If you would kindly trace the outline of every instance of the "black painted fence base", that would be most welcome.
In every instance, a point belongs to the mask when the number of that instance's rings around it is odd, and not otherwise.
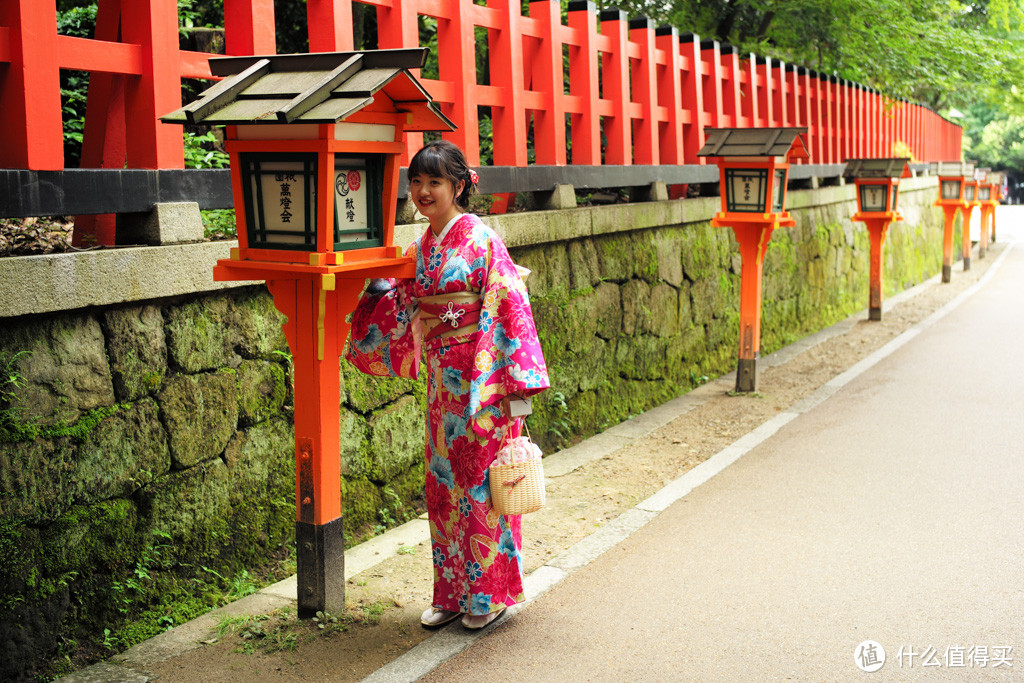
[[[739,358],[737,368],[736,391],[740,393],[747,393],[756,391],[757,379],[757,360]]]

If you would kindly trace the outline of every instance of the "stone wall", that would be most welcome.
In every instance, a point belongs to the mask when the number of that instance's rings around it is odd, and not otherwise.
[[[197,614],[259,567],[289,556],[294,532],[294,479],[290,359],[272,303],[261,286],[130,301],[59,312],[57,303],[39,306],[48,313],[5,318],[0,331],[0,552],[7,566],[0,578],[0,677],[21,677],[38,664],[74,654],[86,644],[120,648]],[[490,219],[518,262],[535,271],[527,282],[554,386],[536,401],[530,430],[548,451],[593,434],[735,367],[740,260],[730,230],[709,227],[719,201],[715,198],[508,215]],[[863,227],[848,220],[854,209],[852,187],[790,192],[796,227],[775,232],[764,267],[763,348],[770,351],[866,306],[868,238]],[[405,518],[422,486],[423,383],[365,377],[343,363],[341,416],[344,522],[350,539]],[[905,181],[900,203],[907,222],[893,226],[886,247],[886,290],[893,293],[938,272],[941,262],[941,213],[931,207],[935,180]],[[107,298],[114,289],[148,291],[110,275],[109,264],[101,269],[109,284],[62,285],[72,301],[77,288]],[[25,282],[5,279],[0,262],[0,290],[17,291]],[[399,230],[399,241],[410,241],[423,226]],[[73,272],[73,266],[47,264],[45,273]],[[10,263],[11,272],[24,274],[24,262]],[[151,272],[138,264],[118,272]]]

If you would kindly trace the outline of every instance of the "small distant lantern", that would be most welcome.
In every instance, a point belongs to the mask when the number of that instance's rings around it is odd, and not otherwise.
[[[883,285],[882,252],[887,231],[892,221],[903,220],[896,210],[899,192],[899,179],[911,176],[907,158],[885,158],[881,159],[848,159],[843,177],[854,180],[857,190],[858,211],[851,219],[865,222],[871,240],[869,294],[869,320],[881,320]]]
[[[964,211],[964,233],[969,235],[969,211],[974,200],[973,188],[970,198],[967,197],[967,181],[974,175],[974,163],[960,161],[938,162],[933,167],[939,182],[939,197],[935,204],[943,209],[944,215],[942,282],[947,283],[951,281],[952,261],[952,247],[955,217],[958,211]],[[969,268],[970,258],[969,251],[964,263],[965,269]]]
[[[405,133],[455,129],[409,70],[425,66],[426,48],[396,50],[211,58],[211,73],[224,78],[190,104],[162,118],[167,123],[223,125],[230,159],[239,246],[214,266],[215,281],[266,280],[276,307],[287,320],[282,327],[293,356],[295,398],[296,530],[299,617],[344,610],[344,541],[339,483],[341,458],[337,416],[340,392],[340,355],[350,327],[344,317],[355,308],[366,278],[412,277],[416,266],[393,241],[400,163]]]
[[[761,277],[765,246],[775,228],[792,226],[796,223],[785,210],[788,171],[792,160],[809,158],[800,135],[806,132],[805,128],[722,129],[706,128],[705,144],[697,156],[716,157],[720,172],[722,211],[712,219],[712,226],[732,228],[739,244],[742,260],[740,307],[740,342],[736,388],[740,392],[756,391],[756,360],[760,347],[760,321]]]

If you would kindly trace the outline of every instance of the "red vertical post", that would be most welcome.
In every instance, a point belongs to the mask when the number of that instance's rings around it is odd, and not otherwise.
[[[125,42],[140,45],[142,53],[142,76],[127,78],[126,115],[131,124],[126,147],[128,166],[135,168],[183,168],[183,138],[180,130],[173,126],[162,125],[158,117],[181,106],[179,64],[177,0],[143,0],[122,3],[122,35]]]
[[[628,26],[625,13],[617,9],[600,11],[600,32],[611,39],[612,51],[602,55],[602,64],[603,98],[611,101],[612,115],[605,119],[604,133],[607,140],[604,162],[608,164],[630,164],[632,160],[631,118],[629,112],[630,92],[629,83],[627,34]]]
[[[777,126],[775,104],[777,84],[776,74],[773,68],[773,60],[769,57],[754,56],[752,60],[754,67],[759,73],[759,83],[763,83],[758,101],[758,107],[763,127],[769,127]]]
[[[550,165],[566,165],[565,105],[563,95],[564,80],[562,54],[560,5],[552,0],[533,0],[529,6],[530,17],[536,20],[541,28],[541,36],[533,67],[535,89],[545,94],[545,109],[534,112],[535,156],[537,164]]]
[[[808,137],[807,150],[810,156],[806,163],[820,163],[820,153],[816,148],[816,141],[817,136],[815,132],[812,112],[814,107],[811,83],[812,79],[809,70],[804,67],[798,67],[798,74],[799,89],[798,96],[800,117],[801,123],[796,125],[808,126]]]
[[[307,21],[310,52],[324,52],[349,51],[354,49],[352,0],[307,0]]]
[[[841,129],[842,151],[842,161],[854,157],[853,149],[854,131],[853,106],[853,89],[850,82],[846,80],[842,80],[840,84],[841,90]]]
[[[855,118],[854,122],[855,140],[855,148],[854,153],[857,158],[865,158],[869,156],[867,148],[868,130],[868,119],[866,113],[866,102],[864,85],[859,84],[855,84]]]
[[[705,145],[704,129],[705,125],[704,112],[703,63],[700,37],[696,34],[688,33],[679,36],[679,48],[681,56],[684,61],[681,77],[681,93],[685,115],[683,123],[683,157],[686,164],[704,164],[704,159],[696,154]]]
[[[703,64],[703,75],[702,84],[705,113],[703,121],[705,125],[713,127],[726,127],[726,120],[723,114],[723,77],[719,43],[715,41],[703,41],[701,45],[701,60]]]
[[[807,71],[807,78],[809,117],[810,125],[808,126],[810,141],[809,139],[808,151],[811,156],[810,163],[827,163],[824,156],[823,140],[825,136],[822,109],[822,81],[818,72],[814,71]]]
[[[520,2],[508,0],[492,0],[488,5],[498,11],[499,28],[488,28],[488,49],[491,85],[503,89],[502,105],[491,108],[493,131],[493,165],[527,166],[527,122],[524,101],[525,82],[522,38],[520,20]],[[514,201],[515,193],[496,194],[492,212],[501,213]],[[457,0],[452,0],[453,12],[467,12],[471,4]],[[470,23],[462,32],[468,45],[472,49],[473,28]],[[468,108],[475,110],[475,103],[470,102]],[[469,64],[475,64],[475,60],[470,59]],[[474,135],[477,126],[472,126]],[[461,87],[456,83],[457,90]]]
[[[799,67],[792,64],[787,64],[785,76],[787,84],[786,103],[786,108],[788,119],[788,126],[801,126],[806,125],[800,105],[800,98]]]
[[[747,127],[764,127],[765,125],[761,119],[761,109],[760,102],[763,88],[759,71],[756,62],[756,55],[749,53],[744,59],[740,60],[741,80],[740,114]]]
[[[870,244],[869,287],[869,320],[878,321],[882,320],[883,283],[884,273],[883,256],[884,242],[886,238],[888,228],[891,222],[889,218],[865,218],[865,222],[869,233]]]
[[[93,71],[90,75],[80,166],[84,168],[124,168],[126,156],[125,81],[124,75]],[[103,214],[99,215],[83,215],[75,217],[72,244],[77,247],[90,247],[100,245],[114,245],[116,241],[116,214]],[[100,0],[97,7],[95,35],[96,40],[118,41],[120,36],[120,0]]]
[[[973,212],[976,202],[965,202],[961,212],[962,221],[961,230],[961,251],[964,271],[970,270],[972,257],[971,222]]]
[[[772,125],[780,127],[789,127],[788,119],[789,115],[787,97],[788,85],[786,77],[787,72],[785,63],[780,61],[774,65],[773,70],[776,85],[773,91],[773,113],[775,118]]]
[[[225,40],[225,52],[229,55],[268,55],[276,53],[276,40],[274,6],[273,0],[224,0]],[[318,0],[309,0],[314,3]]]
[[[659,122],[656,86],[655,38],[653,22],[647,17],[633,18],[629,22],[629,40],[639,47],[639,60],[628,60],[634,100],[641,106],[642,115],[640,119],[631,120],[633,145],[633,164],[656,165],[660,163],[660,151],[658,143]]]
[[[437,22],[439,80],[452,84],[452,101],[449,112],[451,118],[459,123],[458,129],[444,133],[443,137],[459,146],[464,152],[470,165],[479,165],[479,117],[474,87],[476,83],[475,34],[474,25],[469,15],[471,4],[455,0],[443,3],[447,11],[445,18]],[[490,75],[491,84],[505,89],[518,87],[518,93],[508,92],[503,99],[509,107],[521,113],[523,84],[523,78],[520,66],[518,82],[510,81],[508,72],[509,64],[495,64],[502,59],[512,59],[512,54],[506,42],[506,30],[502,29],[490,29],[488,38],[491,68]],[[525,159],[525,126],[520,115],[517,128],[511,112],[506,118],[504,108],[492,107],[494,164],[515,165],[515,148],[522,139]],[[521,41],[518,61],[521,65]],[[411,7],[407,5],[404,11],[411,12]],[[501,8],[507,9],[507,3]]]
[[[665,54],[666,66],[657,72],[657,101],[659,106],[667,107],[668,119],[660,128],[658,136],[660,164],[684,164],[683,145],[683,116],[681,70],[682,61],[679,51],[678,32],[676,28],[671,26],[662,26],[655,29],[655,48]]]
[[[56,0],[4,0],[0,5],[0,25],[8,27],[10,64],[0,66],[0,99],[4,104],[0,109],[0,125],[4,138],[0,148],[0,167],[38,170],[59,170],[64,168],[62,115],[61,108],[59,66],[55,58],[57,48]]]
[[[838,131],[838,104],[837,79],[832,76],[824,76],[822,82],[826,95],[826,105],[825,118],[826,134],[825,138],[826,152],[826,163],[832,164],[842,162],[839,158]]]
[[[728,45],[723,45],[720,49],[721,70],[720,74],[722,95],[721,104],[721,119],[724,126],[742,127],[740,107],[740,73],[738,53],[735,47]]]
[[[572,163],[583,165],[601,165],[600,119],[597,109],[599,94],[598,61],[599,55],[596,47],[597,27],[597,17],[592,0],[576,0],[568,5],[568,25],[577,32],[581,44],[577,47],[569,46],[570,81],[570,95],[582,101],[582,113],[571,115],[572,153]]]
[[[739,353],[737,371],[737,391],[755,391],[757,382],[756,361],[760,348],[760,315],[762,300],[763,261],[774,227],[774,222],[751,222],[732,225],[741,255],[741,275],[739,341]]]
[[[394,49],[419,46],[419,37],[418,16],[415,10],[416,4],[415,0],[391,0],[390,7],[382,6],[377,7],[378,48],[383,49]],[[407,165],[413,155],[423,144],[423,133],[409,132],[405,134],[406,149],[401,156],[400,164]],[[467,159],[472,164],[478,164],[478,159]],[[413,75],[419,77],[419,70],[415,69]]]

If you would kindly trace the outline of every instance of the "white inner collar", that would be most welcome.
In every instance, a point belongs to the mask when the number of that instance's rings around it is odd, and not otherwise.
[[[435,243],[440,244],[446,236],[451,228],[464,214],[459,213],[448,222],[439,234],[435,236]]]

